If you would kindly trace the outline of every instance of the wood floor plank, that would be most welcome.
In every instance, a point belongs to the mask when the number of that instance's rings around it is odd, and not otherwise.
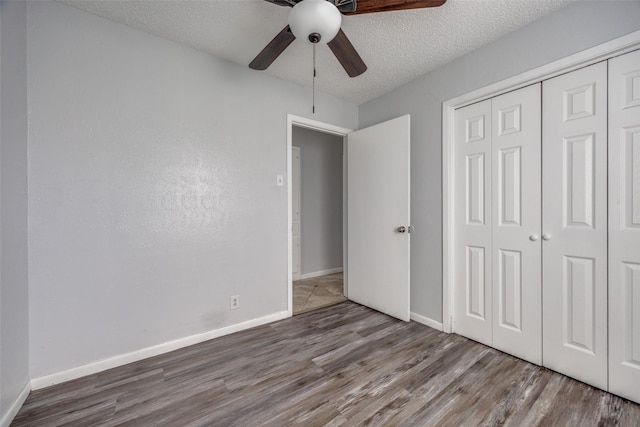
[[[340,304],[209,341],[31,393],[11,426],[243,426],[474,426],[640,426],[640,406],[543,368],[536,366],[454,334],[447,335],[417,323],[406,323],[350,302]]]

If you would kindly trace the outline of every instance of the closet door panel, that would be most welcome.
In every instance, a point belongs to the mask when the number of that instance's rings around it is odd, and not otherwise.
[[[603,389],[607,389],[607,63],[599,63],[543,82],[543,143],[542,147],[543,169],[542,235],[543,271],[543,365]]]
[[[492,99],[492,229],[493,347],[536,364],[542,364],[541,275],[541,124],[541,84],[536,84]]]
[[[611,392],[640,403],[640,50],[609,60],[609,277],[609,388]]]
[[[455,114],[455,144],[454,163],[456,180],[455,185],[455,224],[456,236],[455,263],[456,267],[455,286],[454,328],[455,332],[487,345],[492,346],[492,306],[491,267],[491,100],[458,109]]]

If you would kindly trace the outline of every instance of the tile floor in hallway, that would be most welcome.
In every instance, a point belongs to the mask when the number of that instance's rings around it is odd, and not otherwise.
[[[293,282],[293,314],[296,315],[336,304],[344,301],[347,299],[344,295],[343,286],[343,273],[334,273],[334,274],[299,280]]]

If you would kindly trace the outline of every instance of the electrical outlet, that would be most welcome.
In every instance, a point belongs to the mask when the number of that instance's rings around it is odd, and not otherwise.
[[[230,309],[233,310],[238,309],[240,306],[240,299],[239,295],[235,295],[230,297]]]

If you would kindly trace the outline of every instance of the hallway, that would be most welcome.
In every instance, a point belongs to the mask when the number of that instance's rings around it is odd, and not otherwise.
[[[293,315],[297,315],[336,304],[348,300],[344,295],[343,280],[343,272],[306,279],[298,280],[293,282]]]

